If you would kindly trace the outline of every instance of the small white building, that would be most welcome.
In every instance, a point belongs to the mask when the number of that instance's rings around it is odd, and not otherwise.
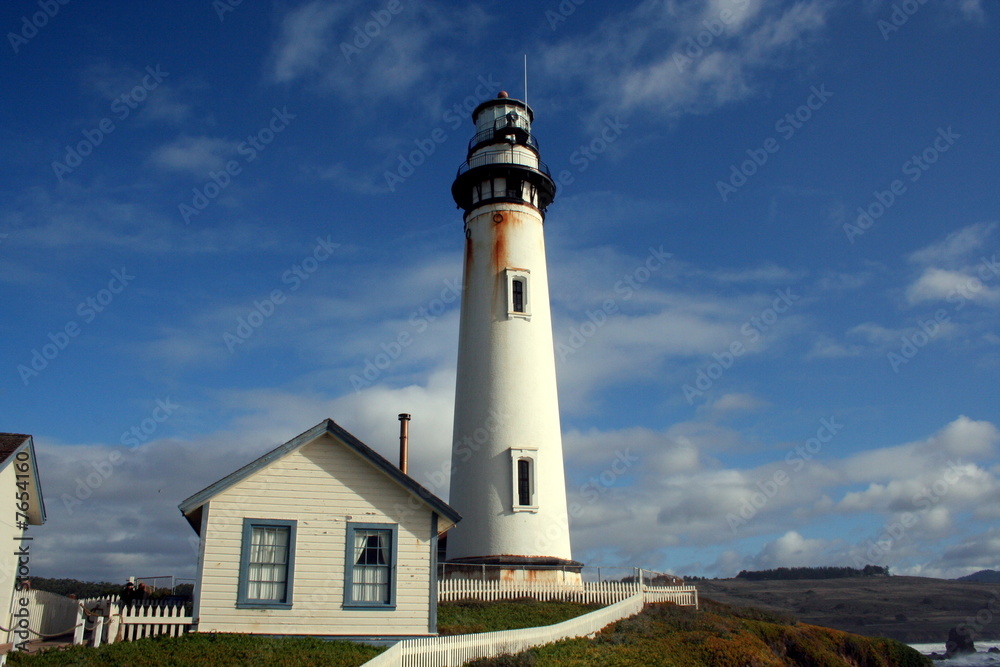
[[[33,538],[25,533],[29,526],[43,525],[46,516],[32,436],[24,434],[0,433],[0,496],[6,499],[0,514],[0,543],[6,545],[0,560],[0,608],[3,612],[3,627],[13,629],[8,635],[7,642],[16,645],[35,637],[22,630],[18,632],[18,621],[25,606],[19,602],[25,596],[18,596],[19,591],[29,587]]]
[[[198,631],[338,637],[400,637],[436,634],[438,536],[460,520],[458,512],[331,420],[326,420],[182,502],[178,507],[201,538],[193,615]]]

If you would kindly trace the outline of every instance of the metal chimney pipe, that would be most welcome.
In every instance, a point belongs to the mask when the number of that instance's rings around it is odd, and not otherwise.
[[[408,424],[412,416],[406,413],[402,413],[397,416],[400,422],[400,434],[399,438],[400,442],[399,467],[404,474],[408,474]]]

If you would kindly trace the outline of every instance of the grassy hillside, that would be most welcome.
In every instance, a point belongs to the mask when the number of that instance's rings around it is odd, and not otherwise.
[[[795,622],[792,618],[751,609],[731,607],[706,600],[700,612],[667,604],[649,606],[643,613],[615,624],[591,639],[570,640],[535,649],[518,656],[469,663],[471,667],[764,667],[929,667],[931,662],[909,647],[889,639],[874,639]]]
[[[272,638],[246,635],[196,633],[177,638],[161,637],[106,645],[96,649],[84,646],[52,650],[35,655],[13,653],[8,656],[8,665],[30,667],[176,667],[192,665],[210,665],[214,667],[244,667],[248,665],[265,665],[279,667],[296,667],[330,665],[341,667],[358,667],[380,653],[382,649],[346,642],[327,642],[311,638]]]
[[[532,599],[524,599],[515,601],[489,602],[468,600],[440,604],[438,610],[438,630],[441,635],[465,634],[533,627],[555,624],[600,608],[602,605],[589,605],[567,602],[542,602]]]
[[[701,612],[668,604],[650,606],[641,615],[615,623],[592,639],[569,640],[534,650],[518,657],[476,663],[496,666],[653,667],[803,667],[925,667],[931,663],[909,648],[891,640],[873,639],[799,623],[793,617],[747,608],[734,608],[704,599]],[[276,638],[219,634],[193,634],[178,638],[163,637],[116,644],[95,649],[79,647],[35,655],[11,654],[10,665],[28,667],[71,665],[82,667],[160,667],[207,664],[217,667],[235,667],[250,664],[286,666],[330,665],[340,667],[358,667],[378,653],[380,649],[343,642],[328,642],[307,638]],[[479,632],[551,624],[589,612],[595,606],[567,603],[520,600],[494,603],[468,602],[440,604],[439,629],[444,633]]]
[[[899,576],[824,580],[784,581],[749,581],[737,579],[699,581],[697,585],[701,595],[732,605],[746,605],[773,611],[793,614],[805,622],[864,635],[890,637],[907,643],[942,642],[947,638],[949,628],[958,626],[995,601],[1000,589],[996,584]],[[995,636],[1000,632],[986,632]]]

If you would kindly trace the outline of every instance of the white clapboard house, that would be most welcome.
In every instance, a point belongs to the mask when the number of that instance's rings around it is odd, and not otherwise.
[[[6,500],[0,507],[0,541],[4,546],[3,554],[0,558],[0,608],[3,612],[3,620],[0,624],[5,628],[15,628],[24,608],[24,596],[17,593],[29,586],[33,538],[26,533],[28,527],[43,524],[46,517],[32,436],[24,434],[0,433],[0,494]],[[23,632],[3,632],[7,643],[19,644],[28,639],[35,639]]]
[[[227,632],[337,637],[390,638],[436,634],[436,573],[439,536],[461,519],[458,512],[331,420],[326,420],[183,501],[178,507],[200,537],[194,616],[198,632]]]

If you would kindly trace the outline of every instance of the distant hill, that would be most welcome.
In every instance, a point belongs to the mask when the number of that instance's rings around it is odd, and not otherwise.
[[[983,570],[961,577],[957,578],[956,581],[968,582],[991,583],[1000,583],[1000,572],[993,570]]]
[[[46,591],[63,595],[75,595],[81,599],[120,593],[123,584],[117,584],[109,582],[87,582],[66,578],[56,578],[30,577],[32,589]]]
[[[821,567],[781,567],[776,569],[756,571],[750,571],[744,570],[739,573],[736,578],[751,581],[778,580],[810,580],[881,576],[889,576],[889,568],[872,565],[867,565],[862,569],[829,566]]]
[[[885,636],[909,643],[942,642],[947,638],[949,629],[975,618],[977,613],[990,605],[995,598],[996,585],[988,583],[899,576],[870,576],[866,577],[804,580],[775,580],[753,581],[742,579],[699,581],[697,585],[700,597],[738,606],[747,605],[770,611],[792,614],[807,623],[870,636]],[[991,625],[987,634],[992,635],[994,629]]]

